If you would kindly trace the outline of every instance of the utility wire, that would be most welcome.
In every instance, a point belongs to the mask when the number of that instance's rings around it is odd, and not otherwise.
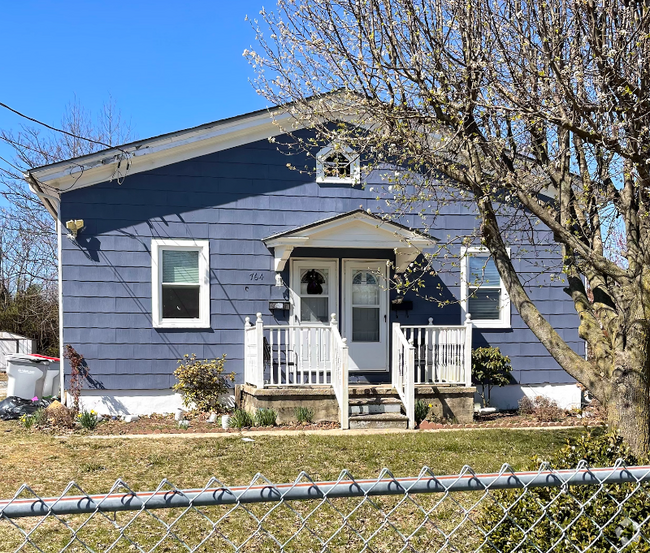
[[[130,153],[117,146],[113,146],[104,142],[80,136],[65,130],[54,127],[46,123],[26,115],[2,102],[0,102],[0,106],[8,110],[21,117],[52,130],[69,136],[78,140],[82,140],[102,146],[106,148],[119,150],[123,153],[128,155]]]

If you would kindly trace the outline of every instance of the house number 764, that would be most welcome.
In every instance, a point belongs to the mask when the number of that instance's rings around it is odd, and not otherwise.
[[[264,280],[264,273],[257,272],[253,272],[248,274],[251,281],[260,281]]]

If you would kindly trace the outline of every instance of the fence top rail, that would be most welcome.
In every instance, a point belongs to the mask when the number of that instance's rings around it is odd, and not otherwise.
[[[225,487],[214,477],[202,488],[180,490],[164,479],[155,491],[133,492],[124,481],[118,480],[107,494],[65,495],[72,490],[84,491],[72,481],[60,497],[40,499],[26,484],[20,488],[13,499],[0,500],[0,519],[42,516],[50,514],[61,515],[101,512],[131,511],[144,509],[181,508],[199,506],[309,500],[331,498],[428,493],[441,493],[539,487],[552,487],[650,482],[650,466],[625,467],[620,460],[614,467],[590,468],[581,462],[576,469],[546,470],[543,464],[538,471],[516,472],[508,465],[504,465],[499,473],[475,474],[470,467],[464,467],[459,475],[436,476],[430,468],[424,467],[417,477],[396,478],[388,469],[383,469],[377,479],[354,479],[348,471],[343,471],[337,481],[315,482],[303,471],[293,483],[273,484],[259,473],[248,486]],[[28,492],[32,497],[19,497]]]

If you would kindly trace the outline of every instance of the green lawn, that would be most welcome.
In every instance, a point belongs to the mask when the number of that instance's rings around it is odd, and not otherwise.
[[[2,439],[0,462],[0,497],[9,498],[24,481],[41,496],[59,495],[70,480],[74,480],[88,493],[107,492],[117,478],[123,478],[133,490],[153,490],[165,476],[177,487],[199,487],[213,475],[227,485],[248,484],[258,471],[276,483],[293,481],[302,469],[316,480],[335,479],[345,467],[357,478],[376,476],[383,467],[391,469],[396,476],[416,476],[425,464],[439,474],[454,474],[468,463],[478,472],[496,471],[505,461],[522,470],[534,454],[547,458],[570,437],[580,435],[581,430],[556,429],[544,431],[518,430],[485,430],[355,436],[256,436],[254,442],[245,442],[239,437],[94,440],[78,436],[62,439],[21,430],[14,424],[2,423],[0,427]],[[342,520],[337,508],[347,513],[357,507],[348,527],[332,543],[331,551],[353,551],[361,548],[362,542],[352,527],[366,537],[378,531],[373,551],[400,550],[400,540],[393,528],[384,526],[376,507],[358,500],[343,499],[321,506],[316,513],[308,516],[315,503],[295,502],[291,505],[303,518],[284,505],[266,519],[263,527],[282,543],[300,531],[286,551],[319,551],[322,544],[302,525],[306,517],[309,526],[325,539],[341,526]],[[241,545],[257,528],[257,524],[243,508],[227,515],[227,508],[209,507],[200,511],[214,521],[224,516],[218,531],[200,551],[232,551],[227,539]],[[96,515],[81,534],[91,549],[101,551],[120,536],[110,520]],[[127,530],[128,535],[148,551],[165,532],[160,523],[143,513]],[[196,513],[189,513],[174,528],[176,535],[195,547],[213,528]],[[70,532],[53,518],[35,530],[33,538],[42,546],[45,540],[51,547],[43,550],[59,551],[70,538]],[[391,520],[402,532],[412,532],[423,520],[422,511],[407,501],[391,515]],[[436,524],[451,531],[457,523],[461,512],[451,500],[436,508]],[[436,550],[442,538],[440,532],[428,524],[413,543],[416,551]],[[14,550],[23,543],[23,537],[6,521],[0,521],[0,542],[7,544],[2,550]],[[278,551],[277,543],[266,533],[260,533],[244,547],[244,551]],[[454,536],[456,546],[464,550],[477,539],[470,523]],[[178,551],[183,549],[171,536],[154,551]],[[377,505],[386,511],[396,507],[400,498],[376,498]],[[416,498],[428,511],[441,496],[426,495]],[[249,507],[259,518],[270,509],[268,503]],[[180,513],[169,510],[155,514],[169,523]],[[114,520],[123,527],[134,513],[119,513]],[[455,499],[472,504],[477,494],[456,494]],[[79,527],[85,517],[65,517],[68,524]],[[132,551],[130,542],[124,540],[114,551]],[[38,519],[21,519],[23,528],[33,528]],[[83,550],[74,546],[71,551]]]

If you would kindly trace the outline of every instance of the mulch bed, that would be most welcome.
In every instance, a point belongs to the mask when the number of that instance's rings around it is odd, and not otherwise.
[[[558,412],[551,419],[533,414],[521,414],[517,411],[501,411],[494,413],[482,415],[475,414],[473,423],[462,424],[434,421],[423,421],[418,428],[423,429],[438,429],[443,428],[447,429],[462,428],[492,428],[496,427],[513,428],[544,427],[589,426],[602,426],[606,424],[604,413],[598,404],[594,404],[584,409],[582,413],[567,411]]]
[[[206,433],[237,433],[242,430],[251,431],[298,430],[329,430],[341,427],[338,423],[328,422],[297,425],[279,425],[271,427],[248,427],[240,429],[232,428],[225,430],[221,427],[221,422],[208,423],[206,413],[197,416],[187,415],[189,426],[185,428],[181,427],[172,415],[154,415],[141,417],[136,421],[128,423],[118,419],[105,419],[90,433],[98,435],[149,434],[183,434]]]

